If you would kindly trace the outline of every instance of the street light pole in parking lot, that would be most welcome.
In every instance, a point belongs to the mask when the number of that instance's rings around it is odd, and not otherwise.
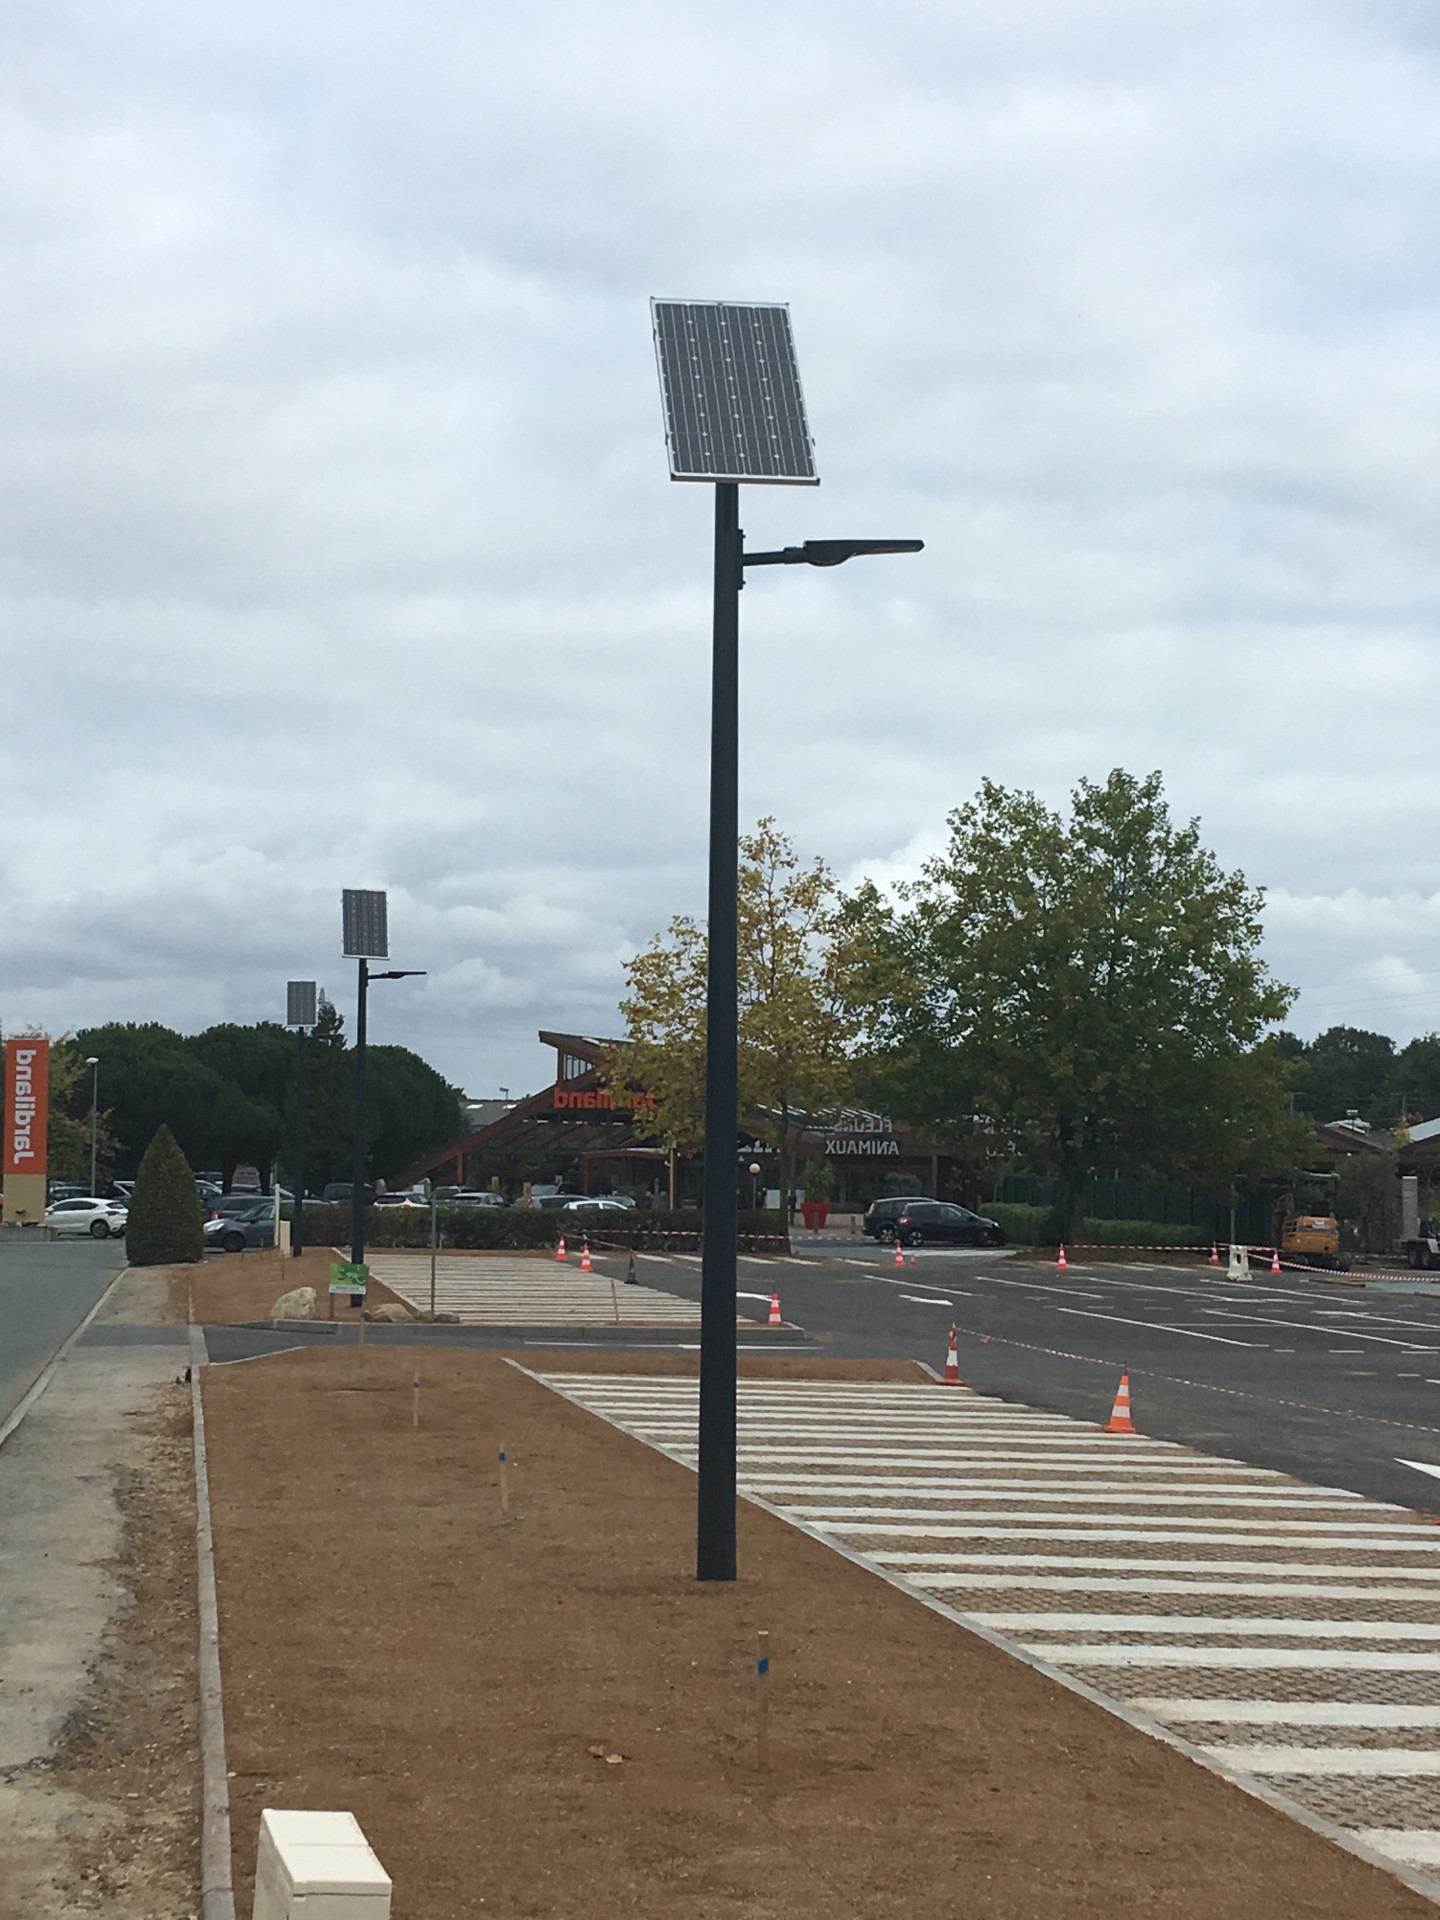
[[[788,313],[784,305],[652,300],[651,307],[671,479],[714,485],[714,530],[705,1085],[696,1570],[699,1580],[736,1579],[738,1166],[738,742],[739,598],[749,566],[804,565],[829,568],[861,555],[920,551],[920,540],[823,540],[747,555],[739,515],[739,483],[818,485]]]
[[[89,1190],[91,1197],[98,1197],[96,1193],[98,1174],[98,1074],[99,1058],[95,1056],[87,1057],[86,1064],[92,1071],[91,1151],[90,1156],[90,1183]]]
[[[422,976],[425,970],[391,970],[371,974],[369,960],[388,957],[388,900],[384,891],[346,890],[342,894],[344,955],[358,959],[356,1028],[355,1033],[355,1101],[351,1241],[351,1264],[360,1265],[364,1262],[365,1186],[368,1157],[366,1102],[366,1038],[368,987],[372,981]]]
[[[290,1248],[292,1258],[304,1251],[303,1213],[305,1178],[305,1032],[316,1024],[318,1003],[317,983],[313,981],[289,981],[287,985],[287,1005],[286,1024],[295,1028],[297,1039],[296,1053],[294,1167],[292,1175],[294,1198],[292,1210]]]

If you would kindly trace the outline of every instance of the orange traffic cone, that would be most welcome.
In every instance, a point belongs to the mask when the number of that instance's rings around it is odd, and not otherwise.
[[[1127,1368],[1122,1374],[1109,1420],[1101,1431],[1108,1433],[1132,1435],[1136,1433],[1131,1416],[1130,1391]]]
[[[898,1234],[894,1241],[894,1255],[892,1265],[898,1269],[905,1265],[903,1248]]]
[[[944,1371],[942,1377],[942,1384],[962,1384],[959,1376],[956,1326],[952,1325],[949,1331],[948,1347]]]
[[[912,1267],[917,1264],[918,1257],[913,1244],[909,1253],[909,1263]]]
[[[1272,1259],[1269,1270],[1271,1274],[1280,1274],[1282,1271],[1278,1248],[1272,1250]]]
[[[1061,1243],[1058,1250],[1058,1256],[1056,1264],[1058,1270],[1065,1270],[1068,1266],[1064,1244]]]
[[[1211,1266],[1219,1266],[1218,1253],[1218,1243],[1212,1241],[1212,1247],[1209,1262]]]
[[[580,1264],[580,1271],[587,1273],[592,1272],[592,1265],[588,1237],[582,1242],[582,1256]]]
[[[779,1326],[783,1324],[779,1299],[778,1290],[772,1290],[767,1325],[772,1326]]]
[[[560,1262],[564,1262],[567,1259],[566,1252],[565,1240],[562,1232],[558,1240],[555,1253],[555,1259]]]

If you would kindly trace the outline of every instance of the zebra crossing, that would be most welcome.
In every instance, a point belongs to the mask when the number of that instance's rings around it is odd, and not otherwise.
[[[1253,1779],[1354,1846],[1420,1876],[1440,1867],[1440,1528],[1410,1510],[1141,1436],[1111,1436],[1076,1420],[949,1386],[750,1380],[740,1384],[740,1489],[890,1579],[933,1598],[999,1640],[1165,1728],[1232,1774]],[[550,1373],[542,1382],[678,1461],[695,1465],[696,1382],[681,1378]]]
[[[447,1253],[437,1256],[435,1298],[436,1311],[455,1313],[463,1324],[557,1327],[605,1325],[699,1327],[699,1304],[644,1285],[632,1285],[545,1259]],[[372,1274],[416,1310],[428,1310],[430,1302],[429,1254],[371,1253],[369,1263]]]

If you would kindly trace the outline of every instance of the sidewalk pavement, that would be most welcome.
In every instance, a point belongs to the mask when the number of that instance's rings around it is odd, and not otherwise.
[[[49,1385],[0,1452],[0,1751],[0,1920],[21,1915],[37,1920],[96,1910],[72,1884],[72,1848],[95,1842],[122,1815],[67,1782],[66,1743],[83,1721],[104,1667],[104,1643],[125,1610],[129,1591],[121,1569],[126,1490],[151,1466],[156,1442],[146,1417],[158,1410],[158,1389],[184,1375],[186,1328],[160,1324],[166,1307],[164,1275],[124,1272],[93,1323],[57,1367]]]

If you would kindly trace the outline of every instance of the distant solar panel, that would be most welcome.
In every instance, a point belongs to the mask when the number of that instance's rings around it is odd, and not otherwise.
[[[671,479],[818,485],[787,306],[780,304],[752,305],[651,300],[652,317],[666,424]]]

